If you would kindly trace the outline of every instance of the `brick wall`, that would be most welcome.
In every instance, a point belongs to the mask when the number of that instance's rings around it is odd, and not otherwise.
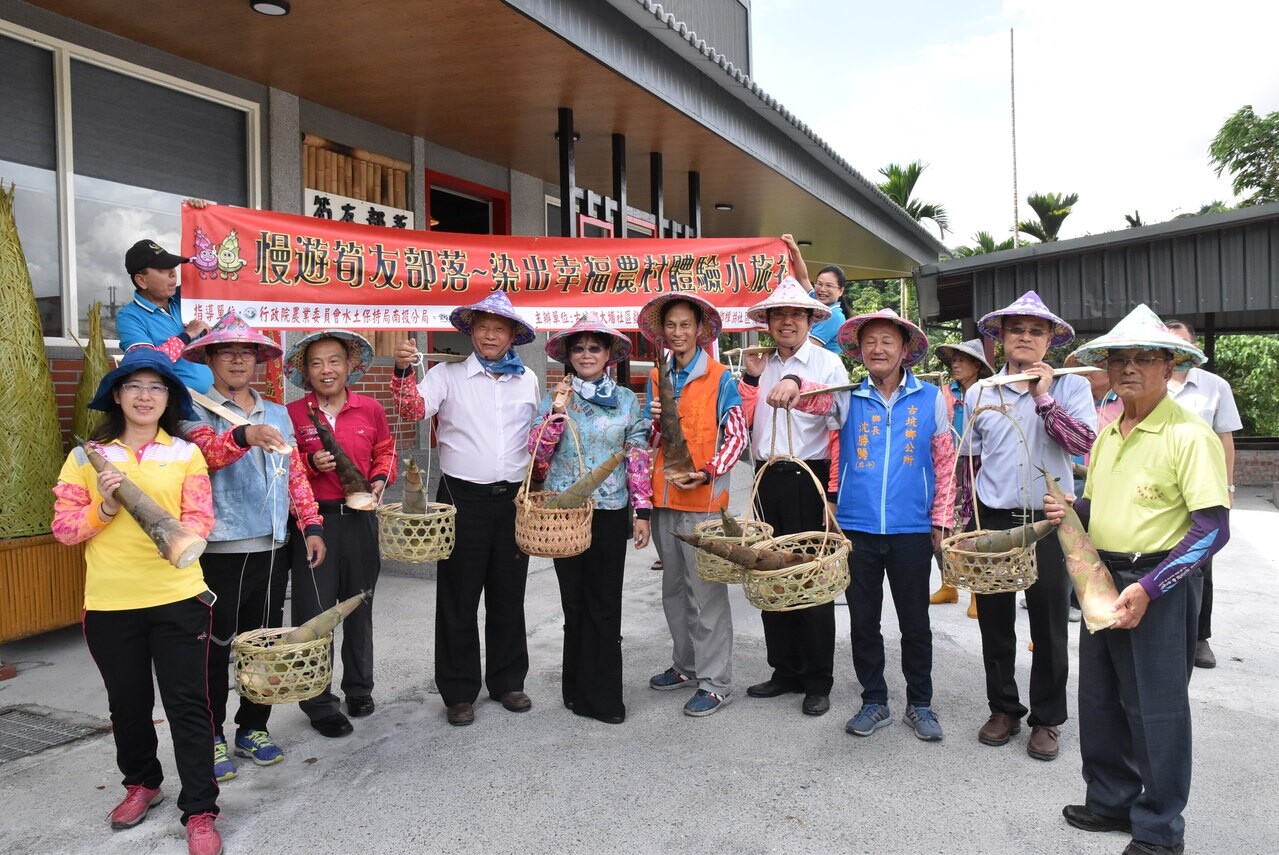
[[[418,448],[418,422],[409,422],[402,419],[396,414],[391,394],[390,383],[393,373],[393,364],[381,365],[375,363],[357,385],[351,387],[355,392],[377,399],[383,406],[387,414],[389,427],[396,443],[397,454],[401,457]]]
[[[1279,450],[1237,450],[1235,464],[1235,481],[1236,485],[1261,486],[1268,486],[1279,482]]]
[[[58,419],[63,438],[64,450],[69,450],[72,439],[72,426],[75,398],[83,365],[83,359],[55,358],[50,361],[58,413]]]

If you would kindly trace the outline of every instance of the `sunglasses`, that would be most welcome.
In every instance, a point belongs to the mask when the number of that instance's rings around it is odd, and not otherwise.
[[[586,353],[597,355],[605,351],[605,346],[598,344],[593,344],[587,345],[579,344],[574,346],[570,349],[570,353],[574,355],[580,355]]]

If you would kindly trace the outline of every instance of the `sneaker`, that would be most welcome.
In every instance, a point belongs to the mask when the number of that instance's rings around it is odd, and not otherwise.
[[[152,789],[141,785],[126,785],[126,797],[108,814],[112,829],[119,830],[133,827],[142,822],[150,808],[163,801],[164,795],[159,787]]]
[[[217,737],[213,748],[214,770],[215,779],[219,782],[225,782],[236,778],[238,773],[237,765],[228,752],[228,746],[224,737]]]
[[[943,737],[943,732],[938,718],[929,706],[908,706],[904,719],[905,723],[913,728],[917,738],[926,741],[940,741]]]
[[[281,762],[284,758],[283,752],[272,740],[268,732],[264,730],[253,730],[247,731],[237,730],[235,741],[234,754],[238,757],[251,759],[256,766],[268,766]]]
[[[1077,623],[1081,621],[1082,617],[1081,609],[1072,606],[1069,608],[1068,617],[1069,622],[1073,623]]]
[[[203,813],[190,816],[186,824],[186,831],[189,855],[222,855],[223,850],[221,837],[214,826],[217,814],[209,813]]]
[[[729,702],[729,696],[716,694],[699,688],[694,696],[686,704],[683,709],[686,715],[697,717],[711,715]]]
[[[695,681],[680,673],[672,667],[660,674],[649,679],[650,688],[663,691],[696,685]]]
[[[888,726],[892,721],[889,709],[886,705],[872,703],[868,703],[863,705],[857,714],[846,723],[846,731],[852,734],[860,736],[869,736],[879,729]]]

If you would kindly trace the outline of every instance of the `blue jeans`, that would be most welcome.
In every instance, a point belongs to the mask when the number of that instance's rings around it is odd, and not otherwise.
[[[932,694],[932,638],[928,612],[929,582],[933,552],[930,533],[879,535],[846,530],[844,534],[854,545],[849,559],[851,580],[846,595],[851,617],[853,662],[862,690],[862,703],[888,704],[888,691],[884,675],[885,655],[881,624],[884,578],[887,573],[901,633],[902,669],[906,684],[908,705],[930,706]]]

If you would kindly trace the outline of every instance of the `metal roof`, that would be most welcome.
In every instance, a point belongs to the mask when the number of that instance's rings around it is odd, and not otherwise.
[[[1279,329],[1279,203],[1214,214],[1191,217],[1149,226],[1041,244],[921,266],[915,272],[925,319],[937,321],[975,318],[1006,305],[1026,291],[1034,289],[1049,306],[1083,333],[1104,332],[1141,302],[1163,317],[1181,319],[1219,333],[1274,332]]]

